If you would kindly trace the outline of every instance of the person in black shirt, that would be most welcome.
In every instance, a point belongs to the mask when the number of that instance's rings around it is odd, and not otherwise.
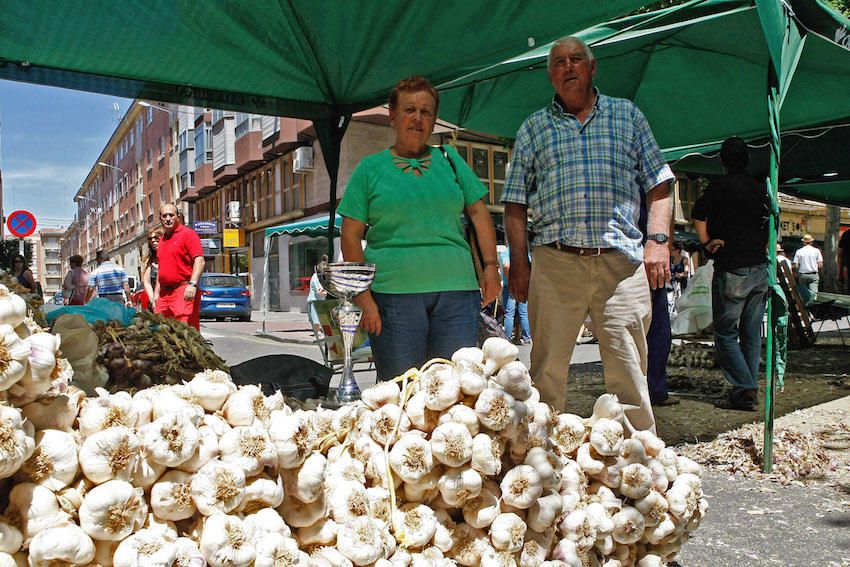
[[[838,244],[839,252],[839,279],[845,283],[847,293],[850,293],[850,230],[845,230],[842,234]]]
[[[766,248],[768,237],[769,198],[765,186],[746,172],[749,156],[746,144],[741,138],[732,137],[725,140],[721,147],[720,158],[726,174],[714,180],[692,208],[691,216],[701,242],[714,260],[714,274],[712,284],[712,306],[716,355],[722,372],[732,387],[727,396],[715,402],[719,408],[754,411],[758,398],[758,374],[761,345],[760,329],[764,314],[768,287]]]

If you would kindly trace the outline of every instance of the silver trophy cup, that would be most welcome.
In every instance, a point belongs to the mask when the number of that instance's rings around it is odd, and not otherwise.
[[[316,272],[322,285],[328,293],[340,299],[341,303],[331,311],[331,315],[338,325],[343,339],[344,351],[344,362],[343,373],[334,401],[342,404],[355,401],[360,399],[360,391],[354,375],[351,357],[352,343],[362,317],[362,310],[351,302],[351,298],[369,289],[375,275],[375,264],[350,262],[322,263],[316,266]]]

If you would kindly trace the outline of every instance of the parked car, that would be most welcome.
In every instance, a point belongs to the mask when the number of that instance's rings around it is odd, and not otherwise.
[[[198,286],[201,296],[200,317],[221,320],[226,317],[237,318],[242,321],[251,321],[250,291],[239,277],[235,275],[219,273],[204,273],[201,278]]]

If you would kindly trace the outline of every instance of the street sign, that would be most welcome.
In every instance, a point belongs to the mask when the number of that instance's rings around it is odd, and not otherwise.
[[[29,236],[35,232],[37,224],[34,215],[28,211],[22,210],[18,210],[13,212],[8,216],[6,225],[11,234],[17,237],[22,238]]]
[[[219,230],[218,220],[207,220],[205,221],[195,221],[192,223],[192,227],[195,232],[199,234],[217,234]]]
[[[244,247],[244,229],[225,228],[223,232],[223,246],[226,248]]]

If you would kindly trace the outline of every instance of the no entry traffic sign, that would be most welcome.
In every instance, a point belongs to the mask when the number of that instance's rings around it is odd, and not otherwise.
[[[36,231],[36,220],[33,214],[28,211],[22,210],[18,210],[11,213],[7,218],[6,225],[11,234],[17,237],[22,238],[30,235]]]

